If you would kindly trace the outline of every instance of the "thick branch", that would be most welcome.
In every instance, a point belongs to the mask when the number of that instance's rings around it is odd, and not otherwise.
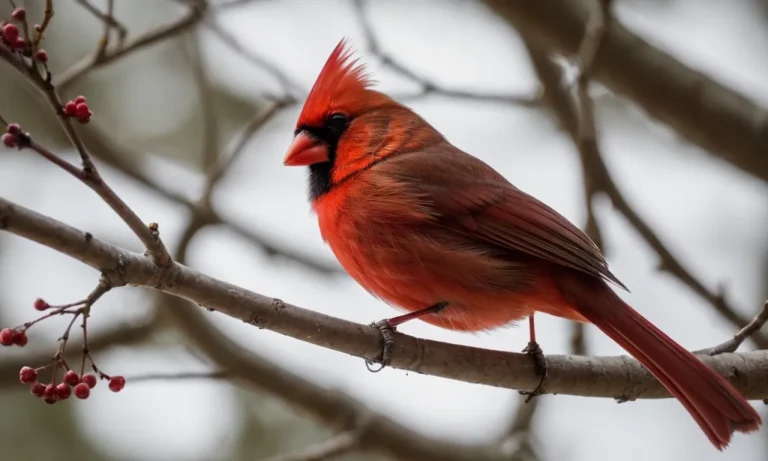
[[[102,272],[113,285],[128,284],[149,287],[184,298],[260,328],[264,328],[317,345],[363,358],[375,356],[381,349],[381,336],[376,328],[358,324],[287,304],[280,300],[261,295],[213,278],[177,263],[166,269],[157,267],[145,256],[124,250],[93,237],[87,239],[84,232],[0,198],[0,228],[68,255]],[[532,364],[527,355],[443,343],[397,334],[392,367],[463,381],[521,390],[532,390],[539,383]],[[585,357],[548,355],[549,368],[548,391],[557,394],[622,398],[656,398],[669,397],[667,391],[636,361],[626,356],[610,357]],[[768,350],[740,354],[725,354],[701,359],[727,378],[749,399],[768,399]]]
[[[709,77],[686,66],[668,54],[652,46],[615,20],[604,38],[591,66],[591,75],[615,92],[634,100],[652,116],[669,125],[685,138],[749,173],[768,181],[768,112],[742,95],[719,84]],[[587,3],[580,0],[484,0],[487,5],[527,37],[540,43],[542,47],[568,55],[577,54],[589,17]]]

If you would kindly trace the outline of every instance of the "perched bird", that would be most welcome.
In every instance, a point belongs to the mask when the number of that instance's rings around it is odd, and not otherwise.
[[[437,130],[409,108],[373,89],[365,70],[342,39],[327,60],[307,98],[296,124],[295,136],[284,159],[284,165],[309,167],[309,199],[318,218],[320,233],[346,271],[370,293],[407,313],[383,323],[389,328],[415,318],[451,330],[474,331],[489,330],[529,317],[532,343],[535,347],[534,312],[541,312],[571,320],[592,323],[638,360],[682,403],[712,443],[720,450],[729,444],[733,431],[749,432],[757,430],[762,419],[733,386],[630,307],[611,289],[608,282],[624,287],[610,271],[600,250],[583,232],[556,211],[511,184],[491,166],[450,144]]]

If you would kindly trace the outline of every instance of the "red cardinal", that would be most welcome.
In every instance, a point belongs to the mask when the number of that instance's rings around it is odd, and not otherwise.
[[[473,331],[488,330],[530,317],[537,311],[595,325],[637,359],[681,402],[718,450],[728,445],[733,431],[749,432],[757,430],[762,420],[753,407],[727,382],[619,298],[606,282],[624,287],[610,271],[599,249],[583,232],[551,208],[517,188],[487,164],[450,144],[438,131],[410,109],[371,88],[371,82],[342,39],[331,54],[315,82],[296,124],[295,137],[284,160],[284,165],[309,167],[309,194],[322,235],[345,270],[369,292],[388,303],[410,313],[388,320],[391,327],[414,318],[451,330]],[[535,331],[531,330],[531,340],[535,346]]]

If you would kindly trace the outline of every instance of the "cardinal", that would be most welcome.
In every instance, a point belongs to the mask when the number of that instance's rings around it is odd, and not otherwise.
[[[534,313],[540,312],[579,322],[592,323],[632,355],[679,400],[714,446],[721,450],[729,444],[733,431],[755,432],[762,422],[759,415],[732,385],[629,306],[614,292],[609,283],[625,288],[611,272],[598,247],[579,229],[550,207],[514,186],[492,167],[456,147],[414,111],[372,88],[372,81],[343,39],[331,53],[315,82],[298,117],[293,140],[284,159],[284,165],[309,167],[309,196],[323,238],[347,273],[371,294],[406,313],[379,323],[383,333],[390,332],[380,359],[385,365],[388,360],[386,346],[391,343],[391,330],[406,321],[418,319],[446,329],[464,331],[486,331],[528,318],[531,340],[527,351],[540,354],[535,335]]]

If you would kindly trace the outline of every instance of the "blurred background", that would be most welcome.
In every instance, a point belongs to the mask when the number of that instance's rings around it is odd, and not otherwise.
[[[346,35],[383,89],[410,105],[456,145],[488,162],[513,182],[583,227],[587,218],[579,156],[569,135],[538,100],[540,84],[520,35],[480,1],[395,0],[358,3],[344,0],[278,0],[210,2],[204,14],[190,14],[190,3],[154,0],[114,1],[114,16],[128,31],[127,42],[172,23],[181,25],[149,46],[82,73],[104,33],[104,25],[83,3],[107,12],[108,1],[57,0],[45,43],[53,74],[65,98],[86,94],[95,118],[80,131],[106,179],[145,221],[157,221],[169,249],[194,268],[254,291],[363,324],[390,316],[395,312],[371,297],[342,272],[321,239],[306,199],[305,171],[281,166],[304,97],[332,48]],[[504,440],[519,459],[562,460],[764,460],[768,455],[768,429],[750,437],[738,435],[726,453],[714,451],[681,405],[672,399],[618,404],[610,400],[551,395],[537,399],[535,414],[515,430],[521,399],[516,392],[393,370],[370,374],[361,360],[275,334],[129,286],[111,292],[94,307],[91,334],[104,339],[94,356],[103,370],[130,379],[122,393],[94,392],[88,400],[46,405],[18,383],[18,362],[53,351],[66,320],[53,319],[32,329],[28,347],[3,349],[0,358],[0,445],[3,459],[158,460],[257,460],[328,439],[332,432],[289,404],[266,393],[217,379],[131,379],[155,374],[174,375],[216,369],[205,356],[204,332],[214,328],[245,349],[252,350],[322,385],[346,392],[419,433],[471,444]],[[768,188],[762,180],[683,140],[673,129],[650,118],[633,103],[593,83],[596,123],[606,164],[627,199],[690,271],[714,293],[722,285],[737,312],[748,319],[759,309],[768,292],[765,281],[768,270]],[[768,105],[768,3],[763,0],[615,0],[615,18],[656,47],[763,106]],[[614,273],[632,290],[621,296],[687,348],[698,349],[721,343],[736,331],[709,303],[659,267],[659,257],[604,197],[594,201],[604,248]],[[0,195],[133,251],[142,249],[127,227],[88,189],[33,153],[0,148]],[[57,304],[83,298],[96,284],[98,273],[44,247],[0,232],[0,325],[15,325],[33,318],[36,296]],[[74,161],[75,155],[41,95],[8,66],[0,62],[0,111],[53,150]],[[449,332],[415,321],[399,329],[417,337],[519,352],[528,340],[527,328],[511,328],[477,335]],[[568,321],[537,316],[538,335],[545,353],[571,353],[574,328]],[[622,350],[590,325],[583,330],[583,351],[591,355],[621,354]],[[45,0],[17,1],[35,21],[42,16]],[[256,130],[275,99],[286,100],[286,94],[294,99]],[[389,459],[360,451],[337,458],[350,461]],[[209,187],[210,170],[233,160],[220,180]],[[11,5],[0,0],[0,18],[10,17]],[[423,95],[425,82],[438,89]],[[115,32],[109,46],[120,46]]]

